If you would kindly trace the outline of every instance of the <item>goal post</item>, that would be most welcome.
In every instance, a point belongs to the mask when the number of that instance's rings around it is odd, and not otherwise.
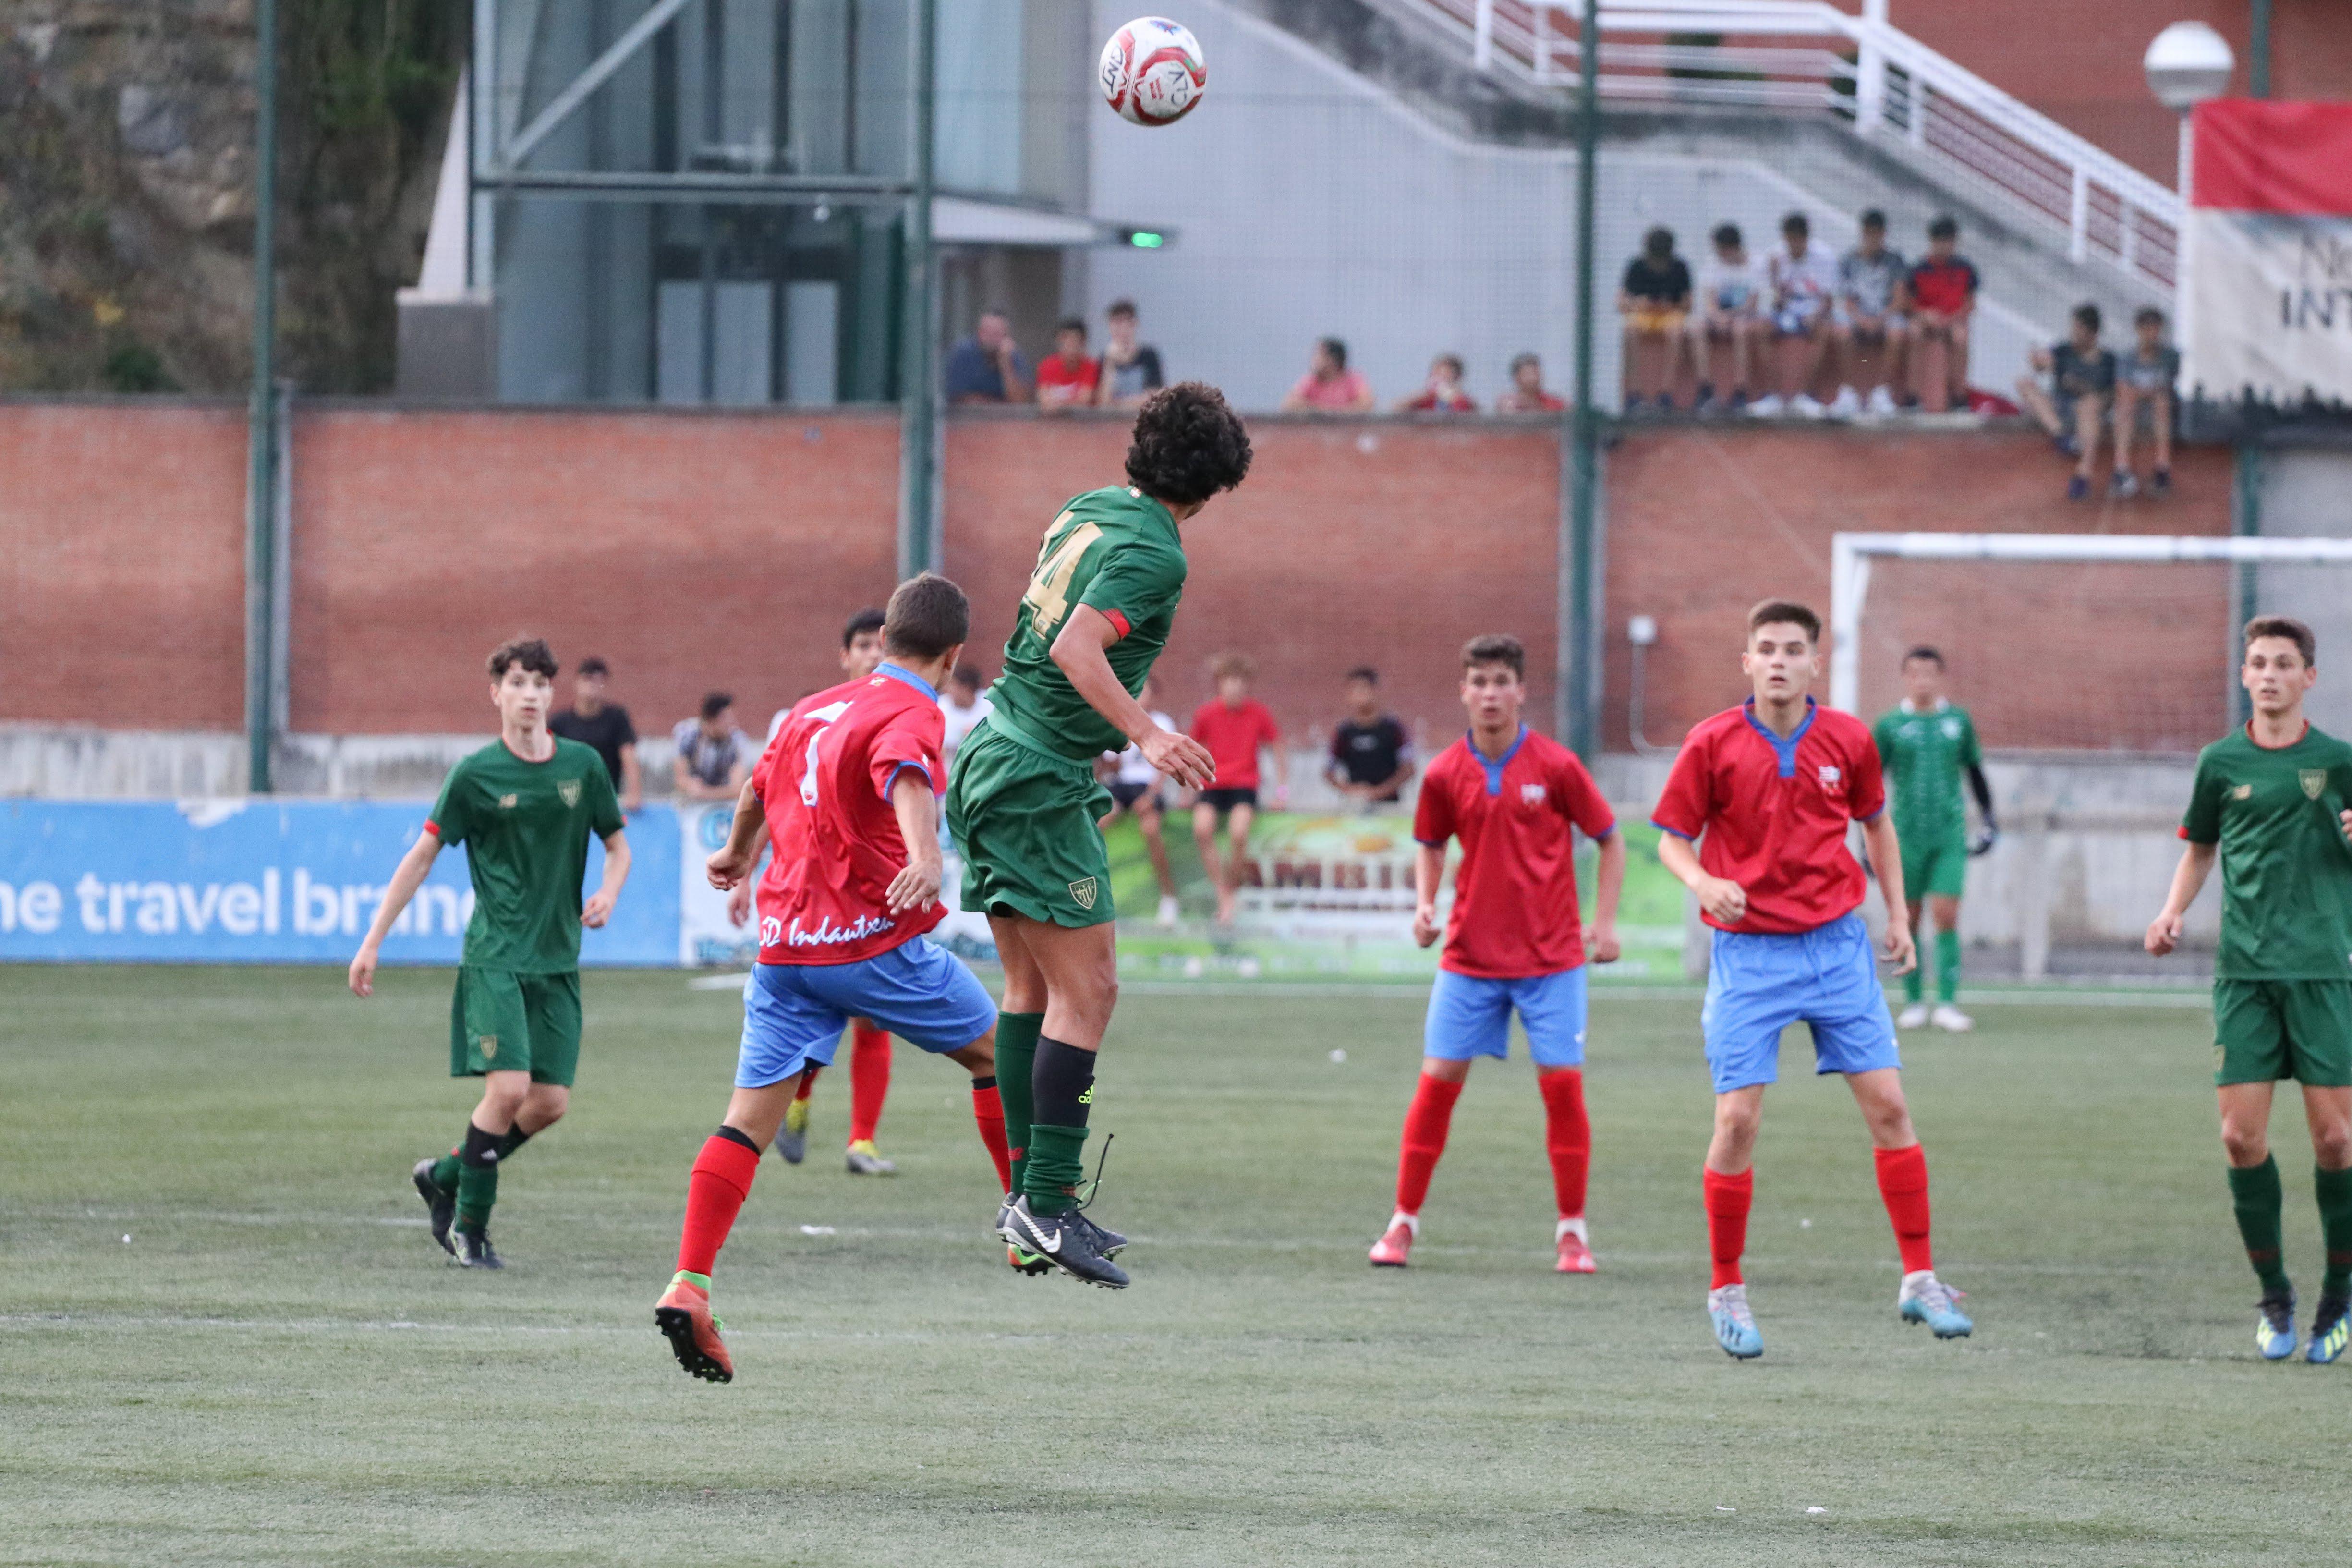
[[[1853,713],[1860,700],[1862,625],[1875,558],[1919,561],[2042,563],[2163,564],[2168,563],[2352,565],[2352,538],[1926,532],[1841,532],[1833,535],[1830,706]]]

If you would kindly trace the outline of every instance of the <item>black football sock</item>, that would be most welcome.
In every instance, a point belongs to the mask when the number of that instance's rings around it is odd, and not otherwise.
[[[478,1235],[484,1231],[497,1194],[500,1142],[505,1135],[486,1131],[469,1122],[457,1157],[460,1166],[456,1221],[457,1228]]]
[[[1032,1119],[1023,1184],[1032,1213],[1058,1214],[1075,1206],[1083,1172],[1083,1150],[1093,1096],[1095,1053],[1042,1036],[1037,1046],[1032,1081]]]
[[[497,1156],[499,1163],[502,1165],[527,1142],[533,1136],[532,1132],[522,1130],[519,1122],[500,1138],[497,1146]]]

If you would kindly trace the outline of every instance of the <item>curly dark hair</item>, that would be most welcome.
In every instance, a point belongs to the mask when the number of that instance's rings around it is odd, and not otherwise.
[[[1180,505],[1204,502],[1218,492],[1238,487],[1247,472],[1254,454],[1244,426],[1217,389],[1201,382],[1183,382],[1161,389],[1150,395],[1139,413],[1125,465],[1129,479],[1143,492],[1161,501]]]
[[[552,680],[560,671],[557,661],[544,640],[526,634],[511,638],[492,651],[486,662],[488,672],[494,680],[502,680],[509,668],[518,666]]]

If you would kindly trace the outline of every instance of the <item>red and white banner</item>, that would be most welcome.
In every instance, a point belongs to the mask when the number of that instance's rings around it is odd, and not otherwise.
[[[2186,221],[2181,305],[2185,391],[2226,403],[2246,399],[2274,405],[2352,405],[2352,104],[2225,100],[2202,103],[2194,110],[2190,208]]]

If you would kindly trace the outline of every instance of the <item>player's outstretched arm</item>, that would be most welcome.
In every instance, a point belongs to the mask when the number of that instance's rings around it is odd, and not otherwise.
[[[1714,877],[1703,869],[1695,843],[1673,832],[1663,832],[1659,843],[1659,858],[1669,871],[1696,896],[1703,910],[1726,925],[1737,924],[1746,914],[1745,889],[1736,882]]]
[[[1444,868],[1445,855],[1444,847],[1423,844],[1419,847],[1415,866],[1416,907],[1412,928],[1414,942],[1424,948],[1434,943],[1443,931],[1437,921],[1436,906]]]
[[[738,792],[729,840],[707,858],[706,870],[709,881],[715,889],[727,890],[748,881],[767,836],[763,809],[751,782],[747,781]]]
[[[1613,963],[1620,957],[1621,947],[1615,929],[1627,859],[1622,832],[1613,832],[1600,841],[1592,926],[1583,934],[1588,959],[1596,963]]]
[[[420,831],[416,843],[404,854],[377,910],[358,952],[349,967],[348,984],[354,994],[363,998],[371,995],[383,940],[426,878],[443,845],[437,833]]]
[[[2176,868],[2166,902],[2148,928],[2143,943],[2147,952],[2155,956],[2168,956],[2177,946],[2182,934],[2185,913],[2194,902],[2217,858],[2218,844],[2189,842]],[[2347,832],[2352,832],[2352,813],[2346,813]]]
[[[886,893],[886,908],[892,914],[926,908],[938,898],[942,876],[942,856],[936,831],[938,805],[929,777],[914,768],[902,768],[893,780],[889,799],[908,856],[908,862],[893,879]]]
[[[1185,788],[1203,788],[1214,780],[1214,763],[1206,748],[1192,739],[1160,727],[1139,702],[1126,690],[1108,663],[1106,650],[1121,637],[1117,625],[1091,605],[1080,605],[1073,610],[1051,646],[1050,657],[1089,706],[1139,748],[1147,762]]]
[[[617,829],[603,840],[605,851],[603,878],[598,890],[583,902],[581,924],[589,929],[600,929],[606,923],[629,873],[631,866],[631,851],[624,830]]]
[[[1866,849],[1876,873],[1888,914],[1884,951],[1897,973],[1907,973],[1916,965],[1916,953],[1906,899],[1899,841],[1890,813],[1884,810],[1862,825]]]

